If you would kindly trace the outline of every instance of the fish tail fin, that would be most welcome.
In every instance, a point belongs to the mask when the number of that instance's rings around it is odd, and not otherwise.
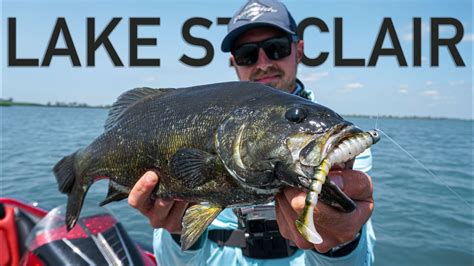
[[[319,244],[323,242],[321,235],[316,231],[314,223],[314,217],[313,215],[314,211],[314,207],[309,206],[305,206],[305,207],[302,213],[296,221],[296,227],[297,229],[303,237],[304,239],[314,244]]]
[[[315,227],[314,220],[314,208],[316,207],[318,199],[318,195],[317,191],[320,191],[321,185],[322,184],[318,181],[315,182],[320,184],[319,189],[316,189],[316,191],[310,191],[307,195],[305,202],[305,206],[302,212],[296,221],[296,227],[304,239],[314,244],[319,244],[323,242],[321,235],[317,231]]]
[[[70,193],[72,189],[76,179],[76,173],[74,165],[77,152],[63,158],[54,166],[53,171],[56,178],[58,184],[58,188],[60,192],[66,194]]]
[[[87,182],[87,180],[81,180],[84,178],[76,168],[75,165],[78,158],[78,152],[76,152],[71,155],[64,157],[54,166],[53,171],[57,181],[59,191],[68,195],[66,214],[66,223],[68,231],[72,229],[76,223],[78,218],[87,192],[92,182]]]

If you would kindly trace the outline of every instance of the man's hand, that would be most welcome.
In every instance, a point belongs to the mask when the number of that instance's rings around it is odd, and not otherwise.
[[[189,203],[184,201],[180,201],[157,199],[153,202],[150,197],[154,188],[158,183],[159,179],[156,173],[152,171],[149,171],[142,176],[132,189],[129,195],[128,200],[129,205],[139,210],[142,214],[148,218],[151,225],[155,228],[164,228],[171,233],[180,233],[182,228],[180,220],[181,221],[184,214]]]
[[[352,213],[343,213],[319,201],[314,213],[315,225],[317,230],[324,240],[321,244],[314,245],[304,239],[296,228],[295,222],[304,207],[305,203],[306,193],[296,188],[288,188],[276,196],[276,214],[280,232],[282,236],[293,241],[299,248],[306,249],[314,248],[319,252],[323,253],[340,244],[353,240],[362,227],[370,217],[372,213],[374,205],[372,196],[373,190],[371,178],[363,172],[352,170],[338,170],[329,172],[329,178],[340,187],[343,192],[355,201],[357,207]]]

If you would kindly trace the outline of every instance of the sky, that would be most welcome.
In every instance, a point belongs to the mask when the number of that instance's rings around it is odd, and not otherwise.
[[[51,102],[78,102],[93,105],[110,105],[121,93],[136,87],[187,87],[196,85],[237,80],[235,72],[229,65],[229,54],[220,51],[220,44],[227,31],[225,26],[217,25],[217,17],[230,17],[245,1],[91,1],[40,1],[2,0],[2,29],[1,42],[2,80],[1,97],[20,101],[44,103]],[[328,27],[329,32],[321,32],[315,27],[308,27],[304,33],[305,53],[308,57],[315,57],[321,52],[329,52],[328,58],[322,65],[311,67],[300,64],[297,75],[315,94],[317,101],[341,114],[423,116],[473,119],[473,71],[472,56],[474,36],[472,28],[472,1],[455,0],[447,1],[424,0],[418,1],[374,1],[370,0],[354,1],[308,1],[283,1],[293,15],[297,23],[306,18],[315,17],[322,19]],[[65,56],[54,56],[49,67],[21,67],[8,65],[8,17],[16,17],[16,49],[18,58],[38,58],[41,65],[58,16],[64,17],[82,66],[73,66],[70,58]],[[374,67],[344,67],[335,65],[335,17],[343,18],[343,58],[363,58],[367,65],[384,18],[391,18],[408,65],[401,68],[394,56],[381,56]],[[431,66],[430,53],[430,18],[451,17],[461,22],[464,30],[464,38],[456,46],[466,66],[457,67],[446,46],[439,49],[439,67]],[[87,67],[87,17],[95,17],[96,37],[115,16],[123,18],[108,37],[125,66],[116,67],[102,46],[96,52],[96,63],[94,67]],[[140,26],[138,36],[142,38],[157,38],[157,46],[139,46],[138,58],[160,58],[161,67],[135,67],[129,65],[129,17],[160,17],[160,26]],[[208,65],[201,67],[188,66],[179,61],[183,54],[196,58],[204,57],[205,51],[202,47],[190,45],[183,38],[181,33],[184,22],[193,17],[201,17],[210,20],[213,24],[208,28],[196,26],[191,29],[191,34],[210,41],[214,49],[213,59]],[[420,17],[422,22],[422,63],[420,67],[413,66],[413,17]],[[455,33],[454,27],[444,26],[439,29],[440,38],[452,38]],[[387,36],[383,44],[383,48],[390,48],[394,45]],[[63,36],[59,37],[57,48],[65,48]]]

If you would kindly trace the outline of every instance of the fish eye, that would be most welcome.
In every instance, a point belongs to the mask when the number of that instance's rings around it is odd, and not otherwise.
[[[286,112],[285,117],[288,120],[292,122],[299,123],[301,122],[306,118],[307,114],[305,110],[305,109],[298,107],[293,107]]]

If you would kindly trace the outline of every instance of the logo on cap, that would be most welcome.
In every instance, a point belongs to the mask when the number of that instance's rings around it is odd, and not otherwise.
[[[233,23],[235,23],[240,20],[244,20],[253,21],[257,19],[266,13],[275,13],[279,10],[274,9],[273,7],[269,7],[264,5],[257,2],[253,2],[253,3],[247,5],[234,19]]]

